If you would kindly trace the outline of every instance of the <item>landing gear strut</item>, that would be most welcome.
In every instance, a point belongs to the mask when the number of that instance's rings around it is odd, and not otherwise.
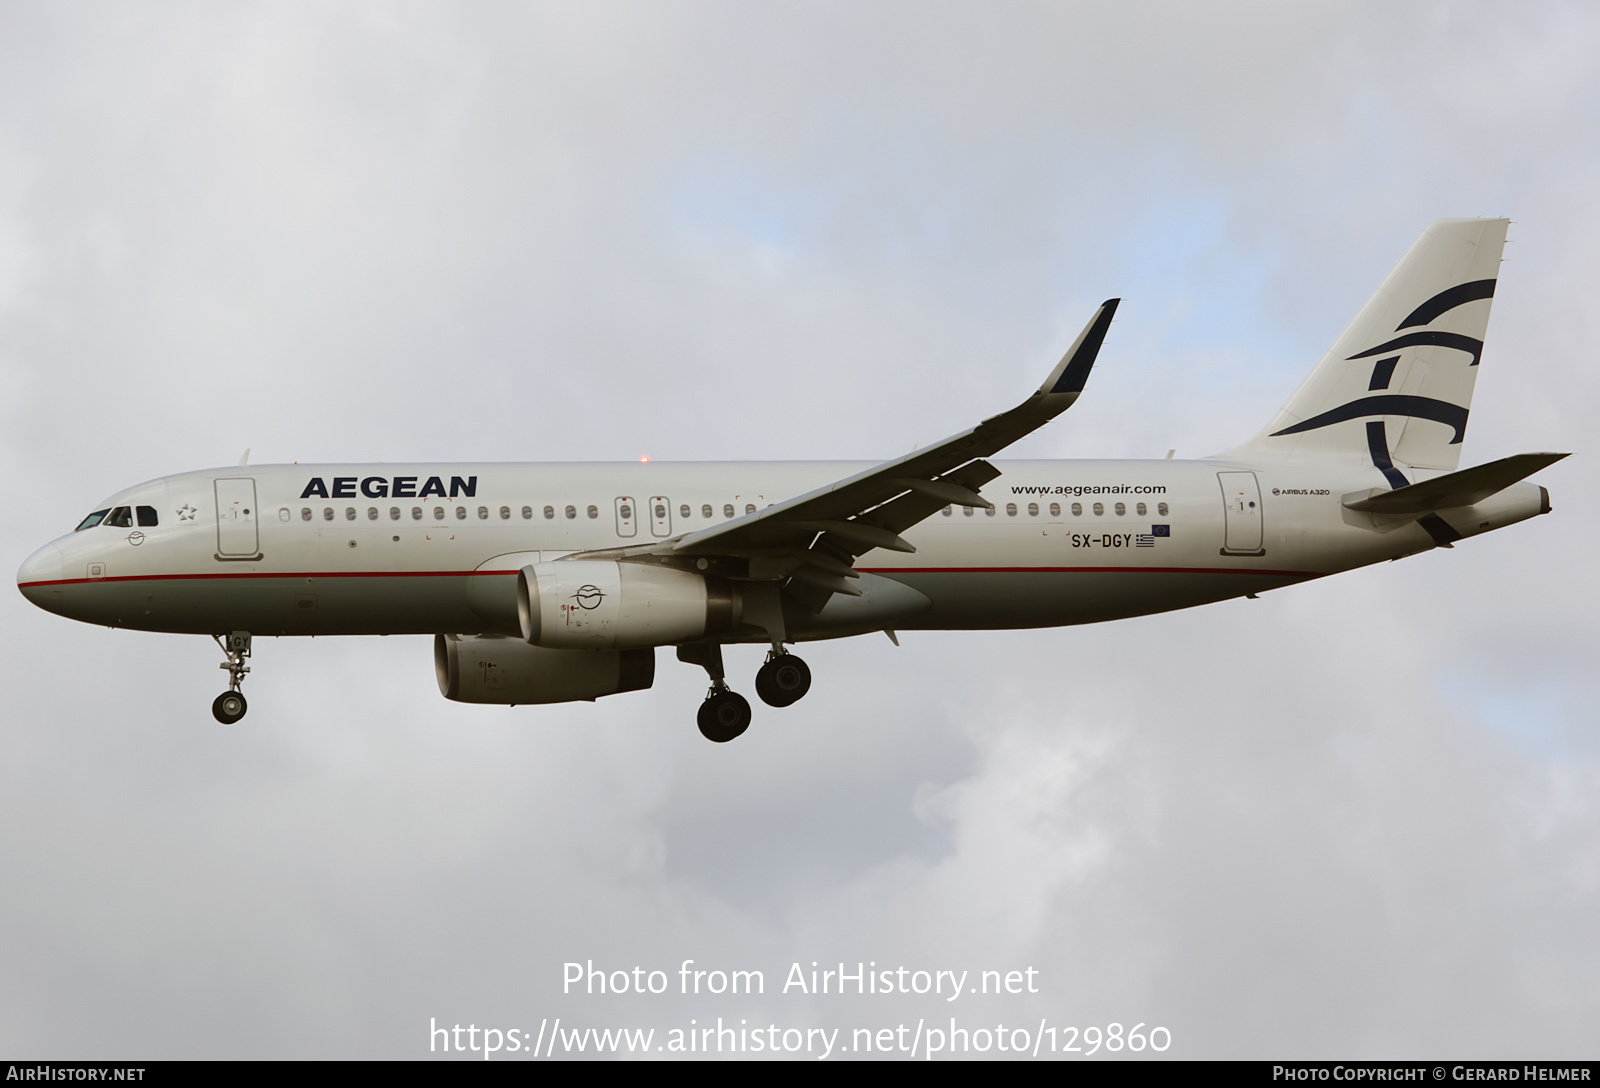
[[[697,714],[697,723],[702,734],[709,740],[719,743],[725,743],[738,737],[748,729],[752,717],[750,705],[746,699],[729,689],[726,683],[720,643],[688,643],[679,647],[677,653],[678,658],[687,663],[700,665],[705,668],[711,681],[711,687]]]
[[[755,683],[758,696],[767,704],[774,707],[787,707],[798,701],[808,692],[811,682],[811,674],[807,665],[798,657],[790,653],[773,650],[757,674]]]
[[[677,655],[681,661],[705,667],[712,685],[697,714],[697,723],[702,734],[712,742],[725,743],[743,734],[749,727],[752,716],[749,701],[727,687],[720,643],[698,642],[678,646]],[[762,700],[772,707],[786,707],[796,702],[807,693],[811,684],[811,671],[802,660],[775,645],[756,677],[756,690]]]
[[[235,631],[226,636],[213,636],[228,660],[218,666],[229,673],[229,690],[218,696],[213,703],[212,712],[218,722],[225,725],[231,725],[242,719],[247,710],[247,702],[241,690],[244,675],[252,670],[243,662],[251,655],[251,636],[249,632]]]

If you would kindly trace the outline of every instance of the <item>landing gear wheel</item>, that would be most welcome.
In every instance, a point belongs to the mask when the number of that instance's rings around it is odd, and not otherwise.
[[[213,703],[212,712],[218,722],[225,725],[232,725],[244,717],[247,710],[247,702],[242,693],[237,691],[228,691],[218,696]]]
[[[702,704],[697,715],[699,729],[707,739],[717,743],[725,743],[736,738],[746,731],[751,721],[752,715],[748,701],[733,691],[725,690],[713,691]]]
[[[769,659],[758,672],[755,682],[757,694],[767,704],[774,707],[786,707],[796,702],[807,694],[811,683],[811,674],[807,665],[797,656],[785,653]]]
[[[212,636],[228,659],[219,666],[229,673],[229,689],[213,701],[212,712],[218,722],[225,725],[231,725],[243,718],[247,710],[247,702],[240,689],[244,678],[252,669],[244,663],[251,655],[251,634],[246,631],[234,631],[226,636],[216,635]]]

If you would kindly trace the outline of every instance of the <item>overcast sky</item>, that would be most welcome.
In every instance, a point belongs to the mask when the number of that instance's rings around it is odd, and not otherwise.
[[[0,3],[0,534],[13,567],[117,489],[166,473],[251,461],[890,458],[1009,406],[1036,385],[1102,298],[1125,298],[1085,397],[1014,453],[1040,457],[1203,457],[1258,430],[1428,223],[1443,216],[1513,218],[1463,464],[1535,449],[1577,453],[1541,475],[1556,512],[1453,548],[1244,601],[1087,628],[866,638],[806,647],[813,692],[726,747],[706,744],[692,724],[705,675],[661,653],[655,689],[576,706],[458,707],[437,695],[428,638],[258,640],[245,722],[225,730],[208,713],[224,679],[208,639],[90,628],[5,600],[0,804],[0,1053],[15,1057],[426,1057],[429,1020],[536,1032],[541,1022],[668,1029],[725,1020],[849,1031],[957,1016],[960,1026],[1164,1025],[1185,1057],[1593,1057],[1600,1012],[1600,691],[1593,563],[1600,225],[1600,12],[1582,3],[758,4]],[[816,998],[778,992],[792,962],[1037,972],[1037,993],[1011,996]],[[562,995],[563,963],[676,971],[682,960],[766,972],[764,997]],[[761,650],[738,648],[729,668],[746,692]]]

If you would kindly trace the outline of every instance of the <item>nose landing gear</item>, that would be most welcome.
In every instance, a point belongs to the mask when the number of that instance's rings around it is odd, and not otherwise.
[[[218,666],[229,673],[229,690],[218,696],[213,702],[212,713],[218,722],[225,725],[231,725],[242,719],[249,707],[241,689],[244,675],[252,670],[243,661],[251,655],[251,636],[249,632],[235,631],[226,636],[213,636],[228,660]]]
[[[212,713],[218,722],[225,725],[233,724],[242,718],[247,710],[247,701],[241,692],[231,690],[218,696],[213,702]]]

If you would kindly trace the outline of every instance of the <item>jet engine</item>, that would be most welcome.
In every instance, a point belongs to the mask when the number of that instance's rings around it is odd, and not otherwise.
[[[434,651],[437,679],[441,693],[449,700],[470,703],[511,705],[587,701],[611,694],[651,688],[654,679],[655,661],[654,649],[602,650],[547,649],[504,636],[435,635]]]
[[[522,636],[527,643],[547,648],[602,650],[658,646],[694,640],[736,630],[740,617],[740,601],[728,582],[677,569],[640,563],[573,559],[525,566],[518,575],[517,600]]]

